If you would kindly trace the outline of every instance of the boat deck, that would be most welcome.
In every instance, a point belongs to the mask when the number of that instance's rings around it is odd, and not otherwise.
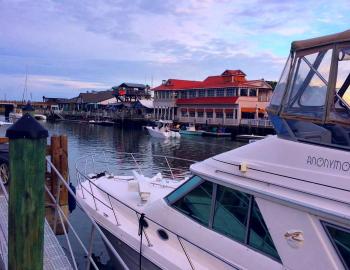
[[[45,222],[44,233],[44,269],[47,270],[61,269],[64,270],[73,269],[68,258],[62,248],[55,235],[51,229],[47,222]],[[8,231],[8,204],[5,196],[0,194],[0,269],[8,269],[8,251],[7,247]]]

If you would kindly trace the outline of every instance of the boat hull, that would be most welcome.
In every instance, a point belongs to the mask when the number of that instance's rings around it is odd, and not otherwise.
[[[230,137],[231,135],[231,133],[225,133],[209,132],[205,131],[201,134],[204,136],[209,137]]]
[[[191,136],[201,136],[203,135],[203,131],[191,131],[185,130],[181,130],[178,132],[182,135]]]
[[[139,263],[139,253],[118,238],[100,225],[99,226],[114,248],[121,257],[125,263],[126,263],[130,270],[140,270]],[[146,258],[142,256],[141,262],[142,268],[140,269],[149,270],[162,270],[160,268]],[[118,261],[113,255],[106,244],[106,248],[108,252],[113,265],[114,269],[123,269]]]

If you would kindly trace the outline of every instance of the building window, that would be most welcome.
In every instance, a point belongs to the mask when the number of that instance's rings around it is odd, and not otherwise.
[[[221,97],[223,97],[225,94],[224,89],[217,89],[216,92],[216,96]]]
[[[218,118],[222,119],[223,117],[223,112],[216,112],[216,118]]]
[[[187,117],[187,111],[181,111],[181,116],[183,117]]]
[[[195,98],[196,96],[196,91],[194,90],[190,90],[189,93],[189,98]]]
[[[248,89],[244,88],[241,88],[240,91],[240,96],[248,96]]]
[[[202,181],[202,183],[200,184],[178,200],[172,204],[173,207],[181,212],[187,216],[208,227],[209,223],[213,187],[213,183],[208,181]]]
[[[166,197],[168,204],[187,216],[201,224],[227,237],[244,244],[273,258],[280,261],[279,256],[254,196],[243,192],[239,191],[207,181],[197,176],[194,176]],[[345,246],[342,252],[349,252],[349,231],[346,235],[340,234],[337,239],[342,239],[340,244]],[[350,253],[344,253],[345,260],[350,260]]]
[[[226,112],[226,119],[233,119],[233,112]]]
[[[215,95],[215,90],[214,89],[211,89],[207,90],[207,93],[208,97],[214,97]]]
[[[226,96],[237,96],[237,88],[228,88],[226,91]]]
[[[213,118],[213,112],[206,112],[207,119],[208,118]]]
[[[206,94],[204,89],[200,89],[202,90],[199,90],[198,95],[200,97],[205,97],[205,93]]]
[[[350,269],[350,229],[339,227],[341,226],[334,225],[324,222],[322,222],[323,225],[332,243],[338,254],[346,269]]]
[[[183,98],[187,98],[187,91],[183,91],[179,92],[181,93],[180,97]]]
[[[190,111],[189,113],[189,117],[195,117],[195,111]]]
[[[249,92],[249,96],[257,96],[257,90],[255,89],[250,89]]]
[[[197,112],[197,117],[199,118],[203,118],[204,116],[204,112]]]
[[[165,94],[165,98],[168,99],[169,99],[169,91],[166,91]]]

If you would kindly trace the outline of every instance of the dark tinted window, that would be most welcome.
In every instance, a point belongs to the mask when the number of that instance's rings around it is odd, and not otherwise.
[[[200,223],[208,227],[210,214],[211,206],[212,194],[213,186],[212,182],[204,181],[198,186],[192,190],[184,196],[171,205],[172,206]]]
[[[246,228],[247,224],[249,203],[249,195],[223,186],[218,186],[216,198],[215,212],[213,222],[213,229],[232,238],[241,242],[245,241]]]
[[[342,261],[343,262],[346,269],[350,269],[350,230],[326,223],[324,223],[324,225],[333,244]]]
[[[269,255],[278,259],[279,257],[267,227],[257,204],[254,200],[252,205],[251,214],[249,225],[249,237],[248,244],[253,247]]]

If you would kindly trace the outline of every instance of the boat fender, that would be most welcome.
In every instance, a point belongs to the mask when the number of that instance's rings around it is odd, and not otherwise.
[[[75,211],[76,205],[76,200],[74,196],[69,192],[68,193],[68,204],[69,212],[72,213],[74,209]],[[70,182],[69,185],[70,189],[72,190],[75,195],[76,193],[76,189],[74,185]]]

